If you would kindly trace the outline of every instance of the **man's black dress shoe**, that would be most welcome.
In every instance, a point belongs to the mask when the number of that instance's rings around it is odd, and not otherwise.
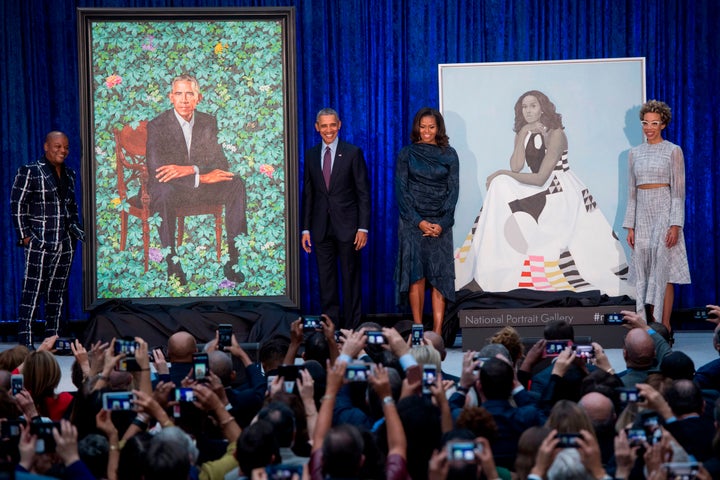
[[[225,275],[227,279],[236,283],[244,283],[245,277],[243,273],[239,271],[235,271],[233,268],[234,262],[230,261],[225,264],[223,269]]]

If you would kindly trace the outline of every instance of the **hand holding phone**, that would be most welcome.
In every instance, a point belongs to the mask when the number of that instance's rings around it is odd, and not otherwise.
[[[224,347],[230,347],[232,343],[233,328],[231,324],[220,324],[218,327],[218,350],[224,351]]]

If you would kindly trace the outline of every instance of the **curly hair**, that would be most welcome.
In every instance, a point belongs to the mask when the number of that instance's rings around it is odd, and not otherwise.
[[[524,353],[524,348],[519,333],[513,327],[505,326],[490,338],[490,343],[501,344],[505,346],[510,354],[513,364],[517,363]]]
[[[640,108],[639,117],[643,121],[646,113],[656,113],[660,115],[662,123],[666,126],[669,124],[672,117],[671,108],[664,102],[656,100],[649,100]]]
[[[437,145],[440,147],[445,147],[449,146],[449,138],[446,133],[446,129],[444,119],[442,115],[439,111],[429,107],[424,107],[417,112],[414,118],[410,138],[412,143],[417,143],[421,140],[420,133],[420,123],[423,117],[432,116],[435,120],[437,128],[435,140]]]
[[[522,102],[525,97],[532,96],[536,98],[540,104],[542,113],[542,122],[549,130],[556,129],[564,129],[562,122],[562,115],[556,112],[556,107],[545,94],[537,90],[531,90],[522,94],[518,99],[514,107],[515,113],[514,127],[513,131],[517,133],[527,122],[524,117],[522,107]]]
[[[496,438],[498,430],[497,424],[491,414],[483,407],[475,406],[477,407],[467,407],[462,410],[456,421],[456,427],[471,430],[476,437],[482,436],[492,443]]]

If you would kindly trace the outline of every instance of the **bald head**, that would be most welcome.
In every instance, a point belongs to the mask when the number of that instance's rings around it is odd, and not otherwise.
[[[445,347],[444,341],[441,336],[433,331],[424,331],[423,335],[425,340],[428,340],[436,350],[440,353],[441,361],[445,360],[447,353]]]
[[[643,328],[634,328],[627,333],[624,343],[624,349],[623,353],[626,363],[629,368],[646,369],[651,367],[655,359],[655,345],[649,334]]]
[[[197,352],[197,344],[195,338],[186,331],[174,333],[168,340],[168,361],[172,363],[175,362],[179,362],[188,363],[192,361],[192,354]]]
[[[579,402],[579,404],[587,413],[594,425],[598,425],[605,424],[609,422],[614,422],[615,416],[614,407],[612,401],[606,396],[597,392],[590,392],[582,397]]]
[[[219,377],[223,384],[226,386],[230,385],[234,377],[233,365],[231,357],[227,353],[215,350],[208,353],[209,368],[212,373]]]

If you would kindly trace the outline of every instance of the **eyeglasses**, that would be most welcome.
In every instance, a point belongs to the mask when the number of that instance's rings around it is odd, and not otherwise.
[[[660,121],[653,121],[651,122],[643,120],[640,122],[643,127],[652,126],[650,127],[656,128],[660,127],[663,123]]]

